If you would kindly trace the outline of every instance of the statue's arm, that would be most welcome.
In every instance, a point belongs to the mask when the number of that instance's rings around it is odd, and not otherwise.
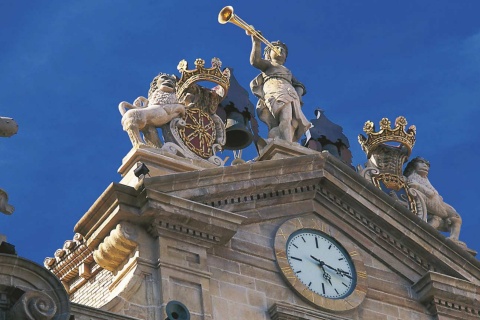
[[[300,82],[293,76],[292,77],[292,84],[295,89],[297,93],[300,97],[306,94],[307,92],[305,86]]]
[[[250,61],[251,65],[265,73],[266,69],[267,70],[270,65],[269,61],[262,59],[261,48],[261,42],[258,38],[253,35],[251,35],[252,43],[252,49],[250,57]]]
[[[292,75],[292,85],[295,89],[299,97],[299,99],[302,106],[303,104],[302,96],[306,94],[306,89],[304,85],[300,82]]]

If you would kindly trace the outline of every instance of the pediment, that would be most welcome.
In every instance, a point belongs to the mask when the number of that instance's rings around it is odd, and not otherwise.
[[[313,213],[353,239],[363,250],[386,265],[413,284],[429,271],[437,272],[480,284],[480,262],[465,250],[446,238],[426,223],[419,219],[406,208],[368,182],[349,167],[327,153],[299,156],[299,157],[265,161],[229,167],[212,169],[151,178],[144,181],[145,188],[187,199],[204,205],[239,214],[245,217],[243,225],[262,223],[270,220],[283,219]]]

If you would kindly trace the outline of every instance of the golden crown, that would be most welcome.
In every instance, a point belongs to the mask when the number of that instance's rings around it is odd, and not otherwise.
[[[214,58],[211,60],[212,68],[205,68],[205,62],[203,59],[197,58],[194,63],[196,68],[192,70],[187,70],[188,64],[186,60],[181,60],[176,69],[182,74],[180,79],[177,83],[177,95],[180,97],[187,89],[191,85],[200,81],[206,81],[218,84],[223,90],[223,92],[219,93],[222,97],[226,97],[230,83],[230,71],[227,67],[222,73],[221,69],[222,63],[219,58]]]
[[[358,140],[362,148],[369,158],[371,154],[378,145],[393,142],[397,142],[408,148],[408,156],[410,155],[416,139],[416,128],[413,124],[405,132],[405,128],[407,124],[405,117],[400,116],[395,119],[395,126],[392,130],[390,120],[384,117],[380,122],[380,131],[375,132],[375,124],[371,121],[367,121],[363,128],[364,132],[367,134],[367,138],[361,134],[358,136]]]

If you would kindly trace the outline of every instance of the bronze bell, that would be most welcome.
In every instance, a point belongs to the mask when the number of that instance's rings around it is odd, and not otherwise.
[[[240,150],[245,148],[250,145],[253,140],[253,135],[251,131],[247,128],[247,122],[248,120],[244,114],[237,111],[233,111],[228,113],[227,117],[226,126],[226,142],[223,149],[236,150]]]

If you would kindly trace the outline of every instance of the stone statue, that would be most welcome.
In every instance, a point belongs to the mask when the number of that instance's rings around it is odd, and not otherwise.
[[[303,103],[301,98],[306,92],[305,87],[294,78],[290,70],[284,66],[288,53],[286,45],[279,41],[273,42],[272,45],[276,47],[281,54],[278,54],[267,46],[264,51],[264,58],[261,57],[261,41],[252,34],[252,49],[250,57],[250,61],[251,65],[260,70],[261,74],[256,77],[250,84],[251,89],[253,93],[259,100],[257,104],[257,113],[259,117],[268,127],[268,138],[278,138],[290,142],[297,142],[304,133],[310,128],[311,124],[304,115],[301,109]]]
[[[162,73],[160,73],[152,82],[148,95],[148,100],[144,97],[139,97],[134,101],[133,105],[124,101],[119,104],[119,110],[122,116],[122,124],[123,128],[128,134],[134,148],[142,145],[146,145],[151,147],[162,148],[162,143],[159,138],[157,129],[175,118],[185,116],[185,104],[180,103],[175,92],[176,82],[176,77]],[[187,96],[185,103],[189,103],[191,96]],[[143,134],[144,138],[144,143],[140,135],[140,130]]]
[[[5,214],[10,215],[14,212],[14,208],[12,205],[8,204],[8,196],[6,192],[2,189],[0,189],[0,212],[4,213]]]
[[[462,219],[453,207],[443,201],[443,199],[432,185],[427,177],[430,167],[430,165],[428,161],[420,157],[416,157],[409,162],[406,167],[403,174],[407,179],[407,185],[411,188],[417,191],[418,195],[422,200],[420,202],[424,208],[419,208],[427,213],[427,220],[429,224],[437,230],[450,232],[449,238],[453,240],[458,240],[462,221]]]
[[[10,137],[18,132],[18,125],[14,119],[7,117],[0,117],[0,137]],[[5,214],[10,215],[14,212],[14,207],[8,203],[8,194],[4,190],[0,188],[0,212]]]

